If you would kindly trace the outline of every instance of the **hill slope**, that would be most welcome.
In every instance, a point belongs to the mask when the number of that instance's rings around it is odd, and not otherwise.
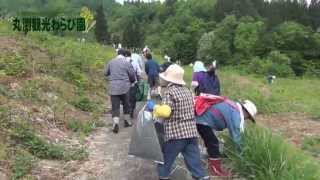
[[[137,178],[145,176],[150,178],[155,177],[155,167],[143,161],[127,159],[127,148],[131,131],[123,131],[120,136],[114,136],[109,130],[111,125],[106,120],[105,113],[109,100],[106,91],[103,73],[105,61],[112,58],[115,54],[111,47],[104,47],[94,43],[82,43],[70,38],[63,38],[44,33],[29,33],[27,36],[11,32],[6,23],[0,21],[0,163],[0,180],[4,175],[15,179],[33,177],[37,177],[57,179],[76,177],[125,177]],[[219,73],[222,85],[222,92],[233,99],[246,98],[254,100],[257,104],[259,110],[263,115],[258,117],[258,122],[271,127],[274,131],[282,133],[295,142],[295,137],[299,136],[299,144],[302,145],[304,136],[316,136],[320,125],[318,121],[314,121],[312,117],[319,118],[320,81],[304,79],[277,79],[274,84],[268,85],[262,77],[256,77],[252,75],[243,75],[235,70],[221,69]],[[191,68],[186,66],[186,78],[190,83],[191,75]],[[132,167],[126,173],[122,173],[119,169]],[[312,152],[318,153],[315,149],[319,143],[311,147]]]

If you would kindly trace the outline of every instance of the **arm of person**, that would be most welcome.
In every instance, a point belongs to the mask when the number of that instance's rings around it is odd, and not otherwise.
[[[110,65],[108,64],[107,63],[104,74],[106,78],[109,76],[110,76]]]
[[[157,71],[157,72],[161,72],[159,71],[161,70],[159,65],[156,61]]]
[[[193,89],[199,86],[198,77],[199,76],[195,73],[192,74],[192,79],[191,86]]]
[[[217,75],[216,74],[217,88],[217,95],[220,95],[221,93],[220,85],[220,81]]]
[[[148,76],[149,73],[149,63],[147,61],[145,64],[145,71]]]
[[[238,112],[234,110],[230,115],[230,117],[227,123],[228,125],[228,130],[231,137],[233,141],[236,145],[237,150],[239,150],[242,148],[240,147],[241,139],[240,122],[241,118],[239,112]]]
[[[135,72],[132,66],[129,62],[125,63],[127,64],[127,69],[128,69],[127,73],[128,71],[129,80],[132,84],[133,83],[136,81]]]
[[[159,118],[169,119],[170,117],[171,116],[173,103],[172,98],[169,92],[166,92],[164,96],[163,95],[162,105],[159,105],[155,106],[154,111],[154,115]]]

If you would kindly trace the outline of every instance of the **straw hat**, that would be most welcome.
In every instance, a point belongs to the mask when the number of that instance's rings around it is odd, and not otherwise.
[[[247,111],[249,115],[251,120],[255,123],[256,122],[254,117],[257,113],[257,109],[255,104],[251,101],[249,100],[245,100],[241,103],[243,108]]]
[[[162,78],[164,80],[175,84],[184,85],[186,84],[184,80],[183,79],[184,73],[184,69],[180,66],[176,64],[173,64],[169,66],[165,72],[159,74],[160,78]]]

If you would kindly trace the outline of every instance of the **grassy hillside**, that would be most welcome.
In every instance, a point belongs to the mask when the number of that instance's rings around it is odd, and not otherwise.
[[[36,162],[43,159],[63,160],[64,161],[85,159],[87,155],[86,149],[82,144],[84,137],[98,126],[103,126],[102,120],[108,101],[103,73],[105,62],[114,56],[114,50],[110,47],[103,47],[95,43],[81,43],[73,39],[61,38],[44,33],[29,33],[25,35],[13,32],[6,22],[0,21],[0,130],[0,155],[1,167],[12,173],[8,174],[14,179],[26,177]],[[70,144],[70,139],[76,143]]]

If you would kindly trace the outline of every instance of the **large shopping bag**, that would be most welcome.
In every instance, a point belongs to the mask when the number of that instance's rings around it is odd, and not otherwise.
[[[139,101],[143,101],[147,100],[148,93],[149,89],[149,87],[147,83],[144,81],[142,80],[138,82],[138,87],[136,93],[136,100]]]
[[[139,113],[137,123],[134,128],[133,131],[129,148],[129,155],[149,160],[151,160],[158,163],[163,163],[163,156],[160,145],[157,133],[155,129],[154,123],[152,118],[153,118],[151,113],[147,111],[145,111],[145,106]]]

